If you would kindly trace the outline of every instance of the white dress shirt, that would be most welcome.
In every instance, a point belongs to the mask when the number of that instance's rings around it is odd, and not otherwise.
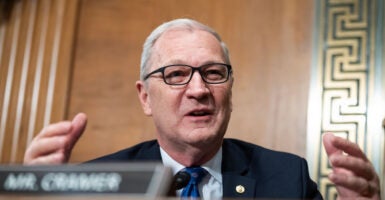
[[[202,199],[210,200],[213,199],[222,199],[223,193],[223,188],[221,171],[222,153],[222,149],[221,147],[213,158],[201,166],[202,167],[207,170],[209,174],[203,179],[199,185],[199,191]],[[174,175],[185,167],[173,159],[161,148],[160,149],[163,164],[171,168]],[[178,196],[180,196],[182,189],[176,191]]]

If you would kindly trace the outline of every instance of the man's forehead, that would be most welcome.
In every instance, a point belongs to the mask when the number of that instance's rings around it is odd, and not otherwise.
[[[209,51],[211,55],[206,55],[212,58],[212,60],[217,62],[221,61],[223,57],[222,52],[219,41],[210,33],[206,31],[197,29],[192,30],[182,29],[173,29],[165,32],[161,35],[155,43],[153,49],[152,58],[154,62],[160,62],[163,64],[173,64],[178,63],[182,64],[193,55],[197,55],[205,51]],[[198,52],[197,53],[197,49],[203,50]],[[189,49],[194,46],[196,48]]]

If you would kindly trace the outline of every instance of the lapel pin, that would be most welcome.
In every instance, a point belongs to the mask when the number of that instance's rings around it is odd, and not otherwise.
[[[245,192],[245,187],[241,185],[237,185],[235,189],[237,193],[242,194]]]

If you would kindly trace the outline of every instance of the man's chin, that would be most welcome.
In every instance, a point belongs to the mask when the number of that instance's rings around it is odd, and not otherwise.
[[[197,146],[206,145],[210,145],[215,142],[221,139],[219,135],[210,131],[209,131],[202,129],[195,129],[188,133],[188,138],[187,138],[190,144],[196,144]]]

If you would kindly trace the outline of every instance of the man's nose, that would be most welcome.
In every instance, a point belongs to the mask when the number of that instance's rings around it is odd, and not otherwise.
[[[186,93],[189,97],[200,98],[201,98],[209,93],[209,89],[207,86],[207,84],[203,79],[198,71],[194,71],[196,72],[193,72],[190,82],[187,84],[187,88]]]

